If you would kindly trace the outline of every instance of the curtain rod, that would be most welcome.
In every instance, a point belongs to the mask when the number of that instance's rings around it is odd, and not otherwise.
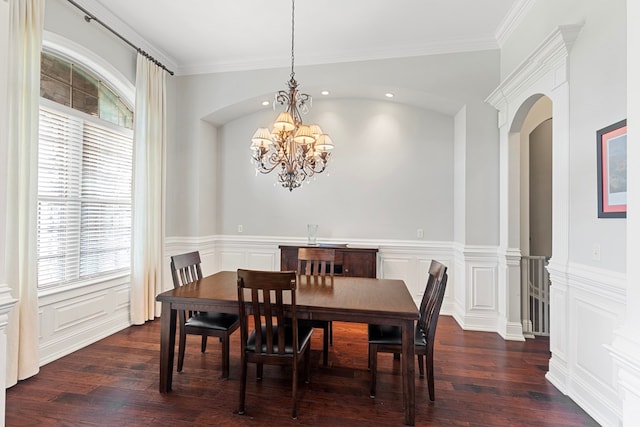
[[[72,0],[66,0],[70,3],[82,11],[85,15],[84,20],[87,22],[95,21],[101,25],[130,46],[138,52],[163,69],[173,76],[174,72],[170,70],[165,66],[148,53],[135,45],[120,34],[88,11],[76,2]]]

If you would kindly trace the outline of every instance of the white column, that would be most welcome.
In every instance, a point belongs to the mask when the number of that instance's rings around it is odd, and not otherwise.
[[[5,412],[6,390],[6,364],[7,342],[5,330],[8,320],[8,315],[17,301],[11,297],[10,288],[6,285],[0,285],[0,426],[5,426]]]

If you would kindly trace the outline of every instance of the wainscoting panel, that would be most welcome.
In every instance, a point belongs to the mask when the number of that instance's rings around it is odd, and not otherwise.
[[[566,274],[557,268],[552,261],[548,268],[550,275],[550,349],[552,353],[552,357],[550,363],[550,372],[547,376],[551,375],[556,376],[554,383],[562,391],[566,393],[566,382],[568,366],[568,334],[567,330],[569,326],[567,319],[567,313],[569,313],[568,295],[569,289]]]
[[[223,271],[232,270],[230,271],[236,270],[239,268],[248,268],[246,259],[249,253],[245,253],[233,251],[222,250],[218,255],[218,260],[219,270]]]
[[[493,267],[479,267],[471,267],[473,288],[472,295],[471,310],[478,311],[485,311],[496,312],[497,310],[496,285],[496,269]]]
[[[110,306],[115,306],[115,297],[110,301],[106,292],[102,291],[65,301],[61,303],[51,305],[51,309],[55,313],[53,334],[64,332],[68,329],[75,327],[81,324],[85,324],[93,320],[107,315],[109,310]]]
[[[464,283],[454,283],[455,291],[454,299],[455,303],[455,310],[453,314],[461,327],[467,330],[474,330],[498,332],[499,317],[498,300],[498,285],[497,274],[498,268],[497,247],[466,246],[456,245],[455,251],[456,257],[456,270],[463,272]]]
[[[580,327],[589,330],[589,334],[575,334],[576,364],[576,373],[590,382],[604,387],[599,390],[614,393],[613,364],[609,356],[609,351],[600,343],[611,343],[613,338],[611,333],[620,322],[621,314],[610,311],[614,307],[604,305],[599,301],[595,301],[593,296],[581,295],[576,295],[574,308],[575,312],[575,320]],[[602,369],[603,365],[607,369]]]
[[[254,252],[248,254],[248,268],[258,270],[274,270],[277,264],[279,270],[279,257],[276,263],[276,253],[272,252]]]
[[[388,241],[379,246],[380,267],[378,277],[388,279],[400,279],[404,281],[416,304],[419,308],[425,288],[430,264],[434,259],[444,264],[449,268],[452,264],[452,252],[450,247],[439,242],[427,242],[409,245],[405,242],[392,243]],[[447,292],[441,310],[441,314],[448,314],[446,299],[450,298],[451,293]],[[448,287],[454,282],[453,271],[450,267],[448,271],[449,276]]]
[[[55,291],[43,292],[39,298],[40,334],[40,364],[43,365],[57,359],[125,328],[130,326],[129,303],[129,276],[122,277],[95,284]]]
[[[602,425],[612,426],[619,425],[622,418],[622,403],[617,387],[616,370],[614,361],[609,349],[615,338],[615,331],[623,324],[625,308],[625,289],[626,285],[624,275],[579,264],[570,264],[564,272],[552,263],[550,270],[551,274],[551,346],[552,356],[547,377],[555,386],[574,400]]]
[[[413,281],[412,272],[413,268],[411,260],[408,258],[401,258],[386,256],[380,253],[381,270],[382,274],[381,278],[390,279],[396,279],[405,281],[405,283],[410,283]],[[411,293],[415,295],[419,290],[408,286]]]

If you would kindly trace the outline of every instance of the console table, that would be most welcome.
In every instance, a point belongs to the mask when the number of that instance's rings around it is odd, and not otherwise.
[[[375,248],[352,248],[345,245],[320,244],[319,246],[300,246],[280,245],[281,255],[281,271],[292,270],[296,270],[298,265],[298,248],[303,247],[319,247],[335,249],[335,262],[334,271],[335,275],[343,276],[362,277],[376,278],[377,254],[379,249]]]

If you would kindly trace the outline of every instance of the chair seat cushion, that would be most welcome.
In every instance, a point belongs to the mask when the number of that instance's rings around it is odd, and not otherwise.
[[[312,327],[298,323],[298,341],[299,351],[307,344],[311,337],[313,331]],[[285,354],[293,354],[293,328],[289,325],[285,325]],[[255,330],[250,333],[245,350],[252,352],[256,352],[255,339]],[[278,353],[277,334],[278,325],[273,325],[273,349],[274,353]],[[262,325],[262,336],[264,340],[266,337],[266,325]],[[262,348],[260,352],[265,353],[267,349],[266,343],[262,343]]]
[[[213,312],[202,312],[200,313],[196,313],[186,321],[185,325],[187,326],[204,328],[218,330],[228,330],[239,324],[239,316],[236,314],[221,313]]]
[[[383,325],[374,325],[370,324],[368,327],[368,339],[370,344],[387,345],[396,345],[400,346],[402,343],[402,332],[401,327],[397,326]],[[426,337],[421,328],[416,327],[414,337],[416,346],[426,346]]]

